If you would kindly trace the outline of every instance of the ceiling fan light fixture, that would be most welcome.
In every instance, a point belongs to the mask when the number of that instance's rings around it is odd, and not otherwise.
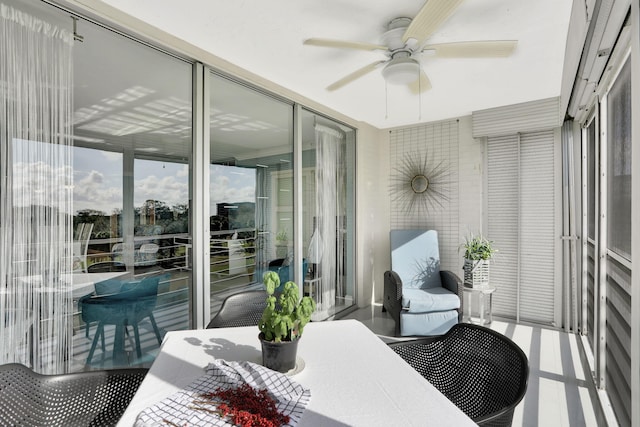
[[[388,62],[382,70],[382,74],[386,81],[391,84],[404,85],[414,82],[419,78],[420,72],[420,66],[419,62],[412,58],[408,57],[403,57],[401,58],[395,58]]]

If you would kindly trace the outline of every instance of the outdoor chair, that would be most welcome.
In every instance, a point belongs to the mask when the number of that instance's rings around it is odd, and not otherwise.
[[[461,323],[452,327],[449,332],[442,336],[395,342],[388,344],[394,351],[480,426],[502,427],[511,425],[515,408],[525,395],[529,373],[528,360],[524,353],[515,343],[505,336],[482,326]]]
[[[72,272],[87,272],[87,261],[88,245],[94,224],[92,223],[81,223],[77,225],[74,235],[74,239],[72,249]]]
[[[150,242],[142,243],[139,242],[134,245],[133,255],[134,259],[134,267],[147,267],[156,265],[158,260],[158,254],[160,247],[158,244]],[[111,255],[112,261],[123,263],[125,258],[125,245],[122,243],[115,243],[111,249]]]
[[[280,286],[275,290],[276,294],[279,294],[283,289],[286,282],[294,280],[293,274],[293,270],[294,269],[290,268],[293,261],[293,257],[281,258],[270,261],[268,265],[268,270],[276,272],[278,274],[280,281]],[[306,259],[303,259],[303,275],[306,275],[308,267],[308,263]]]
[[[128,332],[128,326],[133,327],[136,353],[138,357],[142,357],[138,324],[144,319],[148,317],[159,344],[163,341],[153,314],[156,305],[158,285],[163,276],[150,276],[138,281],[126,281],[121,283],[118,290],[113,293],[100,295],[91,294],[81,297],[78,303],[81,310],[81,318],[86,323],[98,321],[98,327],[87,358],[87,364],[91,363],[99,338],[101,342],[103,358],[105,354],[105,337],[104,328],[107,324],[116,326],[114,342],[114,358],[118,357],[118,353],[124,351],[124,334]]]
[[[207,326],[207,328],[236,327],[245,326],[257,326],[262,316],[266,303],[267,293],[263,290],[256,290],[252,291],[245,291],[228,296],[223,302],[221,308]]]
[[[125,272],[126,272],[126,265],[119,262],[107,261],[91,264],[87,269],[87,273]],[[109,279],[94,283],[95,295],[99,295],[110,294],[118,292],[122,285],[123,281],[117,278],[115,279]],[[86,338],[89,338],[89,331],[92,321],[88,318],[85,322],[85,334]]]
[[[395,336],[431,336],[444,334],[454,325],[462,320],[463,306],[463,283],[453,272],[440,270],[440,262],[437,232],[415,229],[409,230],[392,230],[390,234],[391,248],[391,270],[384,273],[384,295],[382,312],[388,311],[395,322]]]
[[[124,263],[112,261],[106,261],[104,262],[100,262],[89,265],[87,269],[87,273],[95,273],[116,272],[126,272],[126,266]]]
[[[34,427],[46,426],[50,427],[99,426],[111,426],[116,424],[123,414],[149,369],[144,368],[108,370],[56,375],[42,375],[21,364],[13,363],[0,366],[0,425]]]

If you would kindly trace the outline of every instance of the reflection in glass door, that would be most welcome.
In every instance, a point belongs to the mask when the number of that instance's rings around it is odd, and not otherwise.
[[[309,264],[304,282],[304,293],[313,297],[317,303],[317,310],[312,320],[324,320],[355,303],[353,266],[354,230],[353,224],[354,212],[354,133],[352,129],[304,110],[302,116],[302,148],[303,238],[305,258]]]
[[[87,21],[78,20],[78,30],[84,35],[84,42],[74,45],[74,104],[73,127],[74,149],[74,226],[91,232],[86,247],[86,271],[87,295],[80,296],[75,302],[73,346],[73,371],[128,366],[147,366],[153,361],[165,332],[190,327],[190,304],[191,274],[189,212],[192,141],[192,64],[160,52]]]
[[[228,288],[239,287],[252,283],[255,270],[256,248],[255,204],[256,170],[252,168],[219,164],[212,164],[210,168],[212,209],[210,219],[210,257],[211,289],[212,294],[223,292]]]
[[[211,316],[215,315],[226,296],[247,289],[262,289],[262,274],[268,270],[277,271],[282,281],[294,280],[293,268],[296,264],[293,254],[294,229],[293,224],[293,106],[216,75],[211,74],[210,103],[210,286]]]

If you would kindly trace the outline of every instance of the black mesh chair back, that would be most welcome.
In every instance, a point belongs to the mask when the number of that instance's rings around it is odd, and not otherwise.
[[[480,426],[511,426],[514,409],[525,395],[529,373],[528,360],[523,351],[512,341],[502,334],[481,326],[463,323],[455,325],[444,336],[391,343],[390,347]]]
[[[109,426],[116,425],[136,392],[148,370],[142,368],[99,371],[57,375],[41,375],[20,364],[6,364],[0,366],[0,426],[59,426],[63,427],[84,426]]]
[[[234,327],[249,326],[257,326],[262,316],[266,303],[267,293],[263,290],[258,290],[254,291],[246,291],[231,295],[225,298],[219,311],[206,327],[208,328]]]

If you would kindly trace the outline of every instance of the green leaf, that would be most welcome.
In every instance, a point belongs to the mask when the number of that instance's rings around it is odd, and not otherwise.
[[[280,279],[277,273],[273,271],[266,271],[263,276],[263,283],[265,284],[267,295],[273,295],[276,289],[280,284]]]
[[[263,332],[266,340],[278,342],[284,340],[292,340],[300,337],[304,327],[310,320],[311,315],[316,309],[315,301],[309,297],[305,297],[300,300],[298,286],[293,282],[289,281],[284,284],[283,290],[278,299],[276,305],[276,298],[273,294],[276,287],[279,286],[279,278],[275,272],[268,272],[263,275],[263,280],[267,288],[268,296],[266,302],[266,306],[258,326],[261,332]]]
[[[481,235],[475,235],[471,234],[465,239],[465,243],[461,246],[465,249],[464,258],[471,260],[486,260],[491,259],[493,255],[498,250],[493,247],[494,242],[487,239]]]

